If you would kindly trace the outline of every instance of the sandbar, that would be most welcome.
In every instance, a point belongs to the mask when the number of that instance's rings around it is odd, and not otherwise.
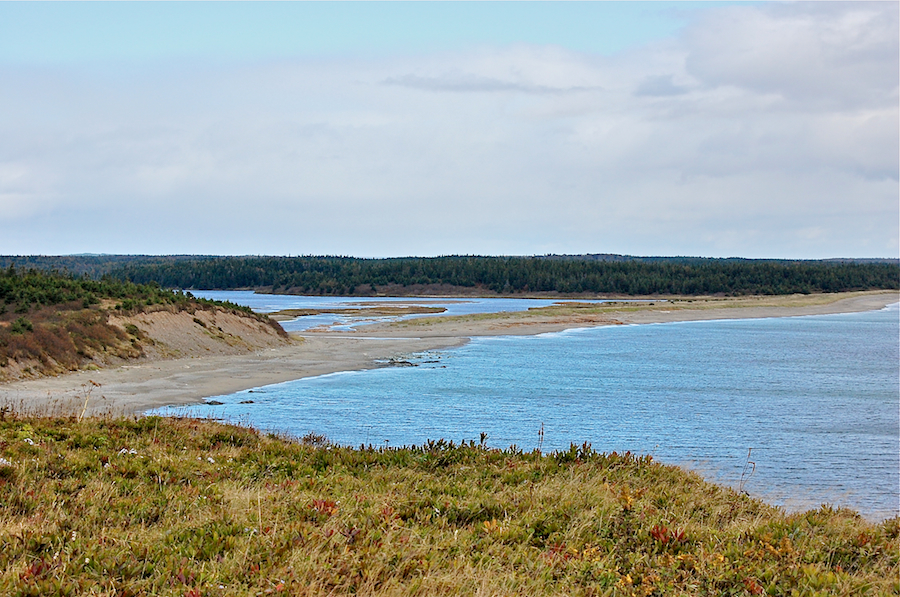
[[[857,312],[880,309],[900,301],[898,291],[779,297],[705,298],[673,298],[636,304],[623,302],[610,305],[565,305],[523,312],[446,317],[433,317],[364,326],[355,332],[322,330],[304,333],[289,345],[242,354],[199,356],[176,359],[143,359],[124,366],[0,384],[0,403],[25,414],[51,414],[72,413],[134,415],[155,407],[195,403],[207,398],[277,383],[337,372],[381,367],[405,355],[460,346],[473,336],[530,335],[581,327],[707,320],[797,316]]]

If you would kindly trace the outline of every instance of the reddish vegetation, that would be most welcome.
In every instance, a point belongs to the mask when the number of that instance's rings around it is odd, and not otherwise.
[[[92,361],[103,362],[113,358],[121,359],[138,357],[142,354],[140,342],[131,338],[125,331],[109,324],[108,311],[95,307],[84,309],[75,304],[42,307],[22,315],[6,314],[2,317],[4,325],[0,329],[0,379],[55,374],[77,369]]]
[[[102,367],[140,358],[165,358],[201,354],[235,354],[264,347],[280,345],[287,341],[287,335],[277,323],[250,314],[212,305],[155,305],[128,312],[95,305],[88,308],[73,303],[37,308],[24,314],[8,313],[0,315],[0,381],[59,374],[91,366]]]
[[[870,524],[851,511],[827,507],[790,515],[733,490],[708,484],[694,474],[639,455],[597,453],[588,445],[550,454],[484,448],[473,441],[458,445],[441,440],[404,448],[342,447],[313,434],[298,441],[210,421],[157,418],[19,418],[0,411],[0,595],[113,595],[242,597],[276,594],[307,596],[603,596],[898,595],[899,519]]]

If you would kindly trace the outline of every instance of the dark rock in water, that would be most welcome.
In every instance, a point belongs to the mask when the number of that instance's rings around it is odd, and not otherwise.
[[[441,362],[438,360],[429,360],[427,361],[423,361],[422,364],[436,364]]]
[[[222,405],[225,403],[218,401],[214,400],[210,400],[210,401],[205,402],[205,404],[210,405]]]
[[[246,400],[239,402],[239,404],[252,404],[255,402],[252,400]]]
[[[414,367],[418,365],[408,361],[402,360],[391,360],[388,364],[389,366],[398,367]]]

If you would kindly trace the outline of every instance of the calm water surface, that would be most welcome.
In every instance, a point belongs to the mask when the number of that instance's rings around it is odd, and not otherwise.
[[[827,503],[850,506],[873,520],[897,515],[900,504],[900,312],[896,305],[881,311],[843,315],[605,327],[526,337],[477,338],[462,348],[411,356],[420,366],[335,374],[290,382],[217,398],[225,405],[191,407],[189,414],[222,418],[299,436],[314,430],[341,444],[411,445],[429,439],[478,440],[480,432],[488,433],[488,445],[534,449],[543,424],[545,452],[588,441],[596,450],[650,453],[660,461],[692,467],[712,480],[738,487],[748,458],[757,465],[754,475],[742,483],[745,491],[792,510]]]
[[[357,327],[361,325],[423,317],[467,315],[478,313],[511,312],[552,305],[559,302],[572,302],[564,300],[550,299],[482,298],[423,298],[411,297],[405,298],[383,297],[343,297],[259,294],[249,291],[192,291],[195,296],[218,300],[225,300],[250,307],[259,313],[270,313],[286,309],[320,309],[327,308],[336,310],[381,305],[419,305],[445,308],[443,313],[416,314],[400,316],[364,317],[342,315],[338,312],[299,317],[295,319],[281,322],[282,327],[289,332],[303,331],[321,325],[327,325],[337,330]],[[573,302],[607,302],[603,300],[591,301],[578,300]]]

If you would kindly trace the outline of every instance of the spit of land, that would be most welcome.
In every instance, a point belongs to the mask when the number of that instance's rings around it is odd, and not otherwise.
[[[189,404],[207,398],[271,384],[336,372],[380,367],[407,354],[460,346],[473,336],[530,335],[582,327],[706,320],[781,317],[845,313],[875,310],[900,301],[900,294],[893,290],[852,293],[731,298],[709,297],[672,297],[641,302],[587,302],[561,303],[521,312],[488,313],[460,316],[434,316],[361,326],[352,331],[323,328],[306,331],[280,343],[261,343],[245,337],[242,351],[232,343],[227,351],[204,348],[195,351],[184,345],[176,353],[157,353],[122,366],[0,384],[0,403],[25,413],[71,412],[73,407],[88,414],[131,414],[162,406]],[[159,345],[175,343],[181,334],[181,324],[152,322]]]

